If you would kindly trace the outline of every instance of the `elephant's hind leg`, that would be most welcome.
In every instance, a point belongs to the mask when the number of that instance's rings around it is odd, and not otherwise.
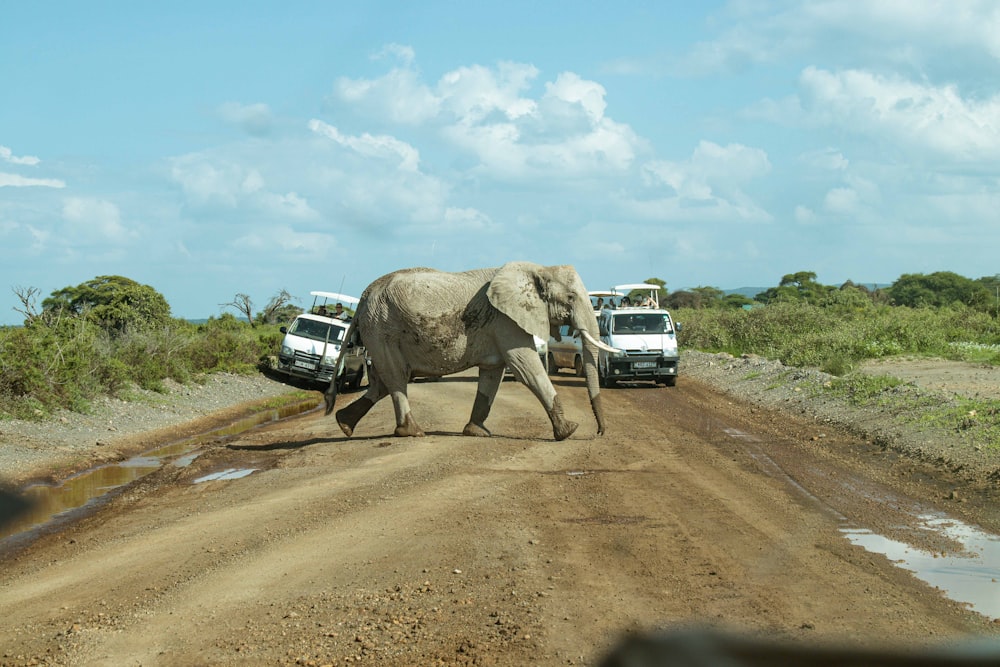
[[[503,378],[504,368],[500,367],[495,369],[480,369],[477,394],[475,399],[471,416],[469,421],[463,430],[463,435],[479,437],[491,437],[490,431],[485,427],[484,423],[490,412],[495,397]]]
[[[369,388],[362,397],[337,411],[335,416],[338,424],[346,436],[351,437],[357,424],[378,401],[385,397],[388,393],[384,384],[376,373],[369,373]]]
[[[336,412],[336,419],[338,424],[344,433],[350,438],[353,434],[353,430],[362,417],[374,406],[374,402],[365,395],[347,406]]]

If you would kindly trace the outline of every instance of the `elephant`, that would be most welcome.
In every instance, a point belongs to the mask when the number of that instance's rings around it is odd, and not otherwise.
[[[492,435],[484,425],[507,368],[532,391],[548,413],[556,441],[568,438],[579,425],[564,418],[562,405],[534,345],[535,336],[546,341],[551,334],[558,339],[560,325],[566,324],[582,332],[586,384],[599,435],[606,430],[597,371],[597,350],[616,351],[599,340],[598,325],[586,288],[573,266],[545,266],[523,261],[511,261],[500,267],[451,273],[428,268],[404,268],[376,279],[362,293],[340,355],[351,345],[364,344],[370,357],[369,384],[364,395],[335,413],[339,427],[350,438],[358,422],[381,399],[391,394],[396,418],[395,436],[424,436],[424,432],[412,416],[407,395],[407,382],[416,377],[440,377],[478,366],[479,370],[477,394],[463,435],[485,437]],[[336,382],[331,382],[324,395],[327,416],[333,411],[337,390]]]

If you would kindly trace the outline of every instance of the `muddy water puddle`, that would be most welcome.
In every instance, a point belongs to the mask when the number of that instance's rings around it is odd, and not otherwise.
[[[973,526],[943,515],[929,514],[919,517],[918,529],[937,533],[952,540],[957,546],[956,550],[948,552],[932,552],[878,534],[866,529],[847,527],[840,529],[851,543],[862,547],[870,552],[884,555],[896,566],[911,572],[920,580],[943,591],[949,598],[967,604],[969,608],[991,619],[1000,619],[1000,537],[986,533]]]
[[[183,467],[190,465],[202,452],[205,445],[219,439],[244,433],[257,427],[307,412],[317,407],[318,399],[310,399],[255,413],[223,427],[158,447],[121,462],[103,465],[84,471],[55,485],[33,484],[18,492],[30,505],[27,511],[13,521],[0,526],[0,547],[14,540],[28,539],[42,530],[72,521],[97,508],[112,497],[113,492],[167,465]],[[252,473],[254,469],[238,470],[232,469],[199,478],[194,483],[238,479]]]
[[[990,619],[1000,619],[1000,537],[942,513],[931,510],[914,500],[901,498],[891,490],[871,481],[841,473],[837,483],[846,496],[874,501],[900,522],[889,531],[910,537],[891,538],[844,515],[851,512],[837,500],[838,494],[817,483],[820,467],[810,472],[798,465],[796,477],[782,463],[782,452],[756,436],[724,425],[720,430],[729,438],[739,442],[764,473],[783,482],[802,500],[829,513],[841,524],[840,532],[847,540],[871,553],[885,556],[893,565],[909,572],[919,580],[939,590],[947,597]],[[930,550],[923,546],[928,543],[946,543],[952,545],[946,549]]]

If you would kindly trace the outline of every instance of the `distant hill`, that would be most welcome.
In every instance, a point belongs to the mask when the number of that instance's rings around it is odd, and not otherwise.
[[[724,294],[739,294],[748,298],[752,299],[756,297],[756,295],[769,289],[768,287],[741,287],[739,288],[723,290]]]

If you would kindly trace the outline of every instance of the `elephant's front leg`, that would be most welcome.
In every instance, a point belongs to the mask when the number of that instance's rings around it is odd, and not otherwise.
[[[568,420],[564,417],[560,400],[544,368],[540,362],[537,354],[533,349],[528,351],[522,350],[512,352],[509,361],[518,376],[543,405],[552,423],[554,438],[558,441],[564,440],[574,433],[579,423]]]
[[[463,435],[483,437],[488,437],[492,434],[483,424],[489,415],[492,405],[503,378],[504,366],[498,368],[480,369],[477,392],[470,419],[463,431]]]

